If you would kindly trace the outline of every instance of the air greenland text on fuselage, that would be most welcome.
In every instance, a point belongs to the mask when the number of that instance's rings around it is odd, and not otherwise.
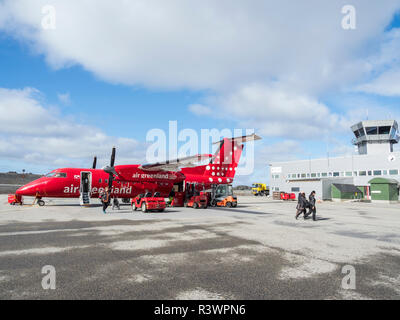
[[[124,195],[131,194],[134,187],[130,186],[122,186],[120,187],[112,187],[111,192],[111,193],[116,194]],[[75,194],[79,192],[80,186],[76,186],[72,185],[69,187],[65,187],[64,189],[64,193],[67,194]],[[95,194],[103,192],[106,189],[102,187],[92,187],[91,190],[91,194]]]

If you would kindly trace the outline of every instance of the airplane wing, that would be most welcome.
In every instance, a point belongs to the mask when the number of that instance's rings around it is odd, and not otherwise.
[[[251,135],[246,136],[231,138],[229,138],[227,139],[233,142],[237,142],[239,144],[251,141],[261,140],[262,138],[255,134],[253,134]],[[225,140],[220,140],[222,141],[215,142],[212,144],[219,144]]]
[[[168,161],[158,163],[141,165],[139,169],[146,171],[178,171],[180,168],[193,167],[197,165],[197,163],[206,160],[208,160],[214,156],[210,154],[198,154],[200,155],[186,157]]]

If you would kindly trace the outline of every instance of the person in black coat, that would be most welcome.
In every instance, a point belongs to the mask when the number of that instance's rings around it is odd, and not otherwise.
[[[311,214],[312,214],[313,221],[316,221],[316,200],[315,198],[316,192],[314,191],[310,194],[309,199],[309,212],[307,216]]]
[[[295,215],[296,221],[300,215],[303,214],[304,216],[304,218],[306,218],[306,214],[308,205],[308,203],[306,199],[305,193],[303,192],[299,194],[298,198],[298,202],[296,216]]]

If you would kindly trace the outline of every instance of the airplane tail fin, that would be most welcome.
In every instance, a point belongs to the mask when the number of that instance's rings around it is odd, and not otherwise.
[[[219,144],[219,148],[211,160],[209,165],[205,167],[204,176],[208,178],[211,178],[215,181],[226,181],[231,182],[235,176],[236,172],[244,147],[244,143],[251,141],[260,140],[261,138],[254,134],[252,135],[233,138],[226,138],[213,144]]]

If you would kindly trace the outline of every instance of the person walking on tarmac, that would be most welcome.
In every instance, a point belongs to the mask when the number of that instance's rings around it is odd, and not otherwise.
[[[112,208],[114,211],[117,207],[118,210],[120,210],[120,204],[118,199],[115,195],[113,198],[113,203]]]
[[[102,195],[101,199],[103,207],[103,213],[106,214],[106,210],[108,207],[110,203],[110,195],[108,187],[106,187],[104,193]]]
[[[316,193],[317,192],[313,191],[312,192],[309,196],[309,212],[307,216],[311,214],[312,214],[313,221],[315,221],[317,220],[316,215],[316,201],[315,197]]]
[[[304,192],[303,192],[299,194],[298,199],[298,204],[296,210],[297,208],[296,217],[295,215],[296,221],[300,215],[303,214],[305,219],[306,217],[307,207],[308,205],[305,194]]]

